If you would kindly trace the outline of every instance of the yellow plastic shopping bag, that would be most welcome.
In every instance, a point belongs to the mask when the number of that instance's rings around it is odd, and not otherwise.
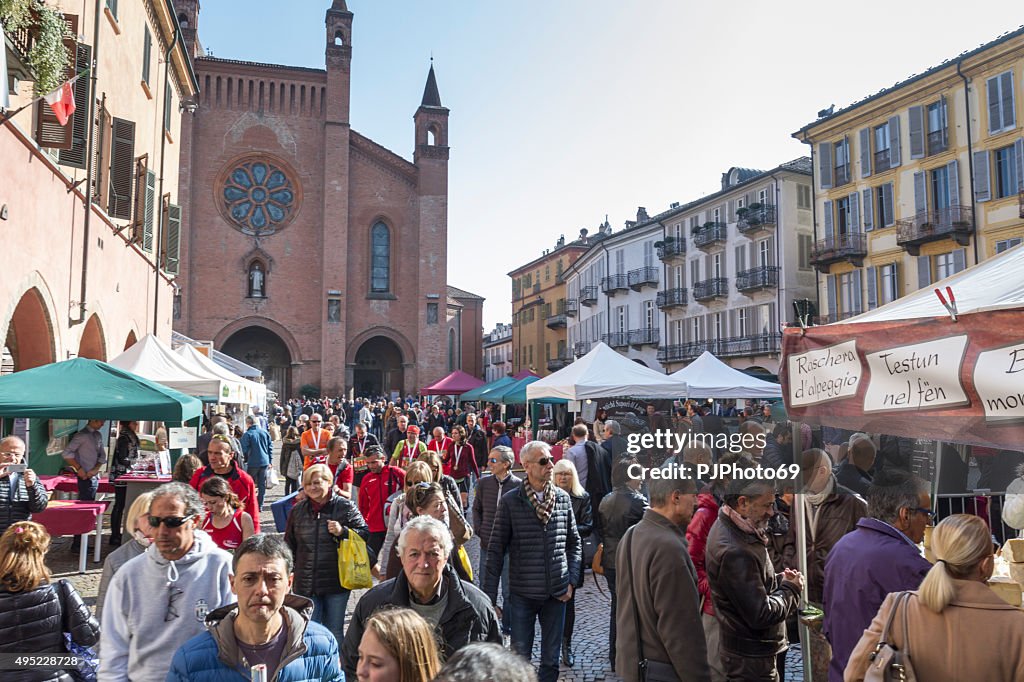
[[[470,560],[464,546],[459,545],[457,553],[460,564],[471,582],[473,579],[473,572]]]
[[[352,529],[348,529],[348,536],[340,542],[338,554],[338,567],[340,583],[343,588],[352,590],[372,587],[371,569],[366,545],[364,540]]]

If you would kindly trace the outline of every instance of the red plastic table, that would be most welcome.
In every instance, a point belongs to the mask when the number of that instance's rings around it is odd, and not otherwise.
[[[86,560],[88,553],[88,536],[95,529],[96,537],[93,560],[95,564],[100,561],[100,546],[102,531],[103,515],[110,502],[106,501],[51,500],[44,511],[33,514],[32,520],[43,525],[52,536],[81,535],[81,545],[79,567],[79,573],[84,573],[86,569]]]
[[[44,476],[37,476],[47,491],[57,491],[67,493],[78,493],[77,477],[68,475],[48,475]],[[100,480],[98,489],[98,493],[109,494],[114,494],[114,486],[109,481],[107,477],[103,476]]]

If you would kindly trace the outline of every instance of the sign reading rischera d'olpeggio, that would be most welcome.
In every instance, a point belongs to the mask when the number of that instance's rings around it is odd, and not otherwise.
[[[1024,342],[979,353],[974,369],[973,382],[980,398],[986,419],[993,421],[1024,420]]]
[[[865,356],[871,373],[863,407],[865,413],[946,408],[970,404],[959,377],[968,340],[967,334],[932,341],[882,350]]]
[[[803,407],[851,397],[856,394],[862,374],[862,365],[857,353],[855,339],[824,348],[788,356],[788,368],[790,400],[789,404],[793,407]]]

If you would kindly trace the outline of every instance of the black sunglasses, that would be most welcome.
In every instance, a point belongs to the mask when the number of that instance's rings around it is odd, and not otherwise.
[[[180,527],[185,523],[193,518],[191,514],[190,516],[180,517],[168,516],[170,517],[163,517],[149,516],[148,521],[151,527],[155,529],[159,528],[162,523],[169,528],[176,528]]]
[[[535,463],[541,466],[546,466],[554,461],[554,458],[550,456],[544,456],[540,458],[539,457]]]

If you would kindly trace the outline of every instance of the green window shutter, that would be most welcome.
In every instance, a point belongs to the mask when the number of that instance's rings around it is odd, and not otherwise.
[[[148,85],[150,81],[150,70],[152,39],[148,25],[144,25],[144,39],[142,65],[142,81]]]
[[[61,149],[58,155],[58,160],[60,164],[82,169],[86,168],[87,147],[89,130],[89,123],[88,118],[91,93],[91,81],[89,73],[84,73],[73,85],[74,91],[75,111],[66,127],[71,133],[71,149]],[[76,45],[75,72],[79,73],[91,66],[92,47],[87,45],[80,44]]]
[[[172,100],[172,90],[169,79],[165,82],[164,105],[164,118],[163,123],[165,132],[170,132],[171,126]]]
[[[109,183],[108,213],[112,218],[132,219],[132,203],[136,164],[134,153],[135,139],[135,122],[113,117],[112,122],[111,157]]]
[[[143,223],[142,247],[145,251],[152,252],[154,244],[154,227],[156,211],[156,173],[147,169],[145,176],[144,218]]]
[[[146,183],[148,167],[148,155],[142,155],[135,160],[135,174],[134,178],[135,188],[135,195],[134,212],[132,218],[131,240],[136,243],[141,243],[144,237],[146,209]]]
[[[168,203],[165,223],[164,244],[163,252],[164,256],[164,269],[167,273],[177,275],[180,270],[180,243],[182,219],[182,210],[180,206]]]

